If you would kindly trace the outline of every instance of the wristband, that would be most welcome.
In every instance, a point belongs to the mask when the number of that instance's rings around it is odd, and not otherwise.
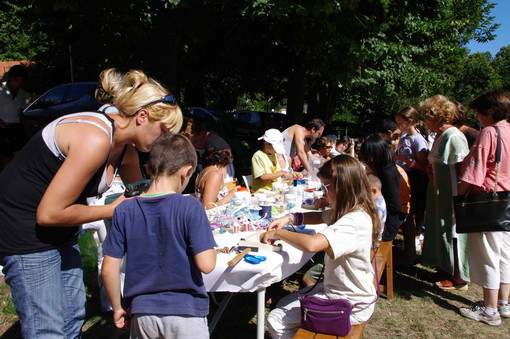
[[[304,218],[304,213],[298,212],[296,213],[292,213],[291,216],[292,224],[295,226],[299,226],[303,224]]]

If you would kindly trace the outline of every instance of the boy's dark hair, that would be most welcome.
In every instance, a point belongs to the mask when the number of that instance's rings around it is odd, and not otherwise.
[[[377,133],[382,133],[387,134],[388,132],[388,130],[390,130],[394,133],[397,129],[398,128],[396,123],[392,120],[388,119],[384,119],[379,122]]]
[[[319,119],[318,117],[307,122],[304,126],[307,130],[311,130],[314,128],[317,130],[326,125],[325,124],[321,119]]]
[[[191,165],[195,170],[197,163],[197,156],[194,148],[189,139],[182,135],[170,133],[168,134],[164,134],[154,141],[149,154],[149,160],[147,164],[148,169],[152,178],[156,178],[162,175],[171,175],[175,173],[184,166]]]
[[[489,115],[489,110],[492,110],[492,117],[494,121],[499,121],[504,119],[508,119],[508,115],[510,114],[510,92],[505,91],[501,90],[496,90],[494,91],[490,91],[483,94],[479,95],[469,104],[469,108],[474,110],[483,115]]]
[[[10,68],[6,75],[7,79],[11,78],[20,77],[27,78],[28,76],[28,72],[25,66],[21,65],[15,65],[11,67]]]

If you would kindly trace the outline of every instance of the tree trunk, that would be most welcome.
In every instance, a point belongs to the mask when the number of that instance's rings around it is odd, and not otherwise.
[[[305,69],[303,63],[298,61],[295,68],[291,70],[289,77],[288,84],[287,116],[289,124],[290,125],[297,123],[302,123],[303,119],[303,113],[305,90]]]

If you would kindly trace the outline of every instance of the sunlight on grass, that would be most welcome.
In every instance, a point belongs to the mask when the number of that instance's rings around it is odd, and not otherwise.
[[[2,284],[0,284],[0,310],[3,316],[17,316],[17,314],[13,303],[12,298],[10,291],[10,288],[6,284],[2,282]]]

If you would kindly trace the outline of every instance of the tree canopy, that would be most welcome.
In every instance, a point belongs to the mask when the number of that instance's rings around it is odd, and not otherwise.
[[[71,79],[71,62],[74,80],[94,80],[103,68],[142,69],[163,82],[188,106],[209,106],[219,109],[232,109],[240,106],[257,105],[261,108],[287,106],[289,123],[303,119],[305,110],[312,116],[318,116],[329,122],[336,120],[367,123],[392,114],[402,105],[414,105],[427,96],[440,93],[465,101],[490,88],[510,85],[510,47],[502,49],[494,59],[489,55],[469,55],[464,44],[473,39],[483,42],[493,39],[497,25],[489,14],[494,5],[489,0],[442,0],[420,1],[390,0],[240,0],[236,1],[216,0],[20,0],[1,4],[0,59],[28,59],[38,61],[44,66],[44,76],[39,76],[40,86],[47,88]]]

